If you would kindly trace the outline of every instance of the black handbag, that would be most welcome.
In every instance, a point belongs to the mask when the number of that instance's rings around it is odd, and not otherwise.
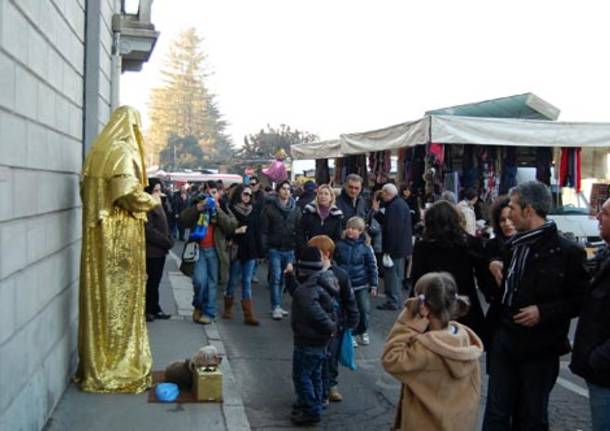
[[[193,276],[195,264],[199,259],[199,244],[197,240],[190,240],[185,243],[182,253],[181,260],[180,271],[185,275],[189,277]]]

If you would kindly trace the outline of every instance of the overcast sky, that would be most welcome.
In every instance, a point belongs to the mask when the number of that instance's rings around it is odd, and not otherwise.
[[[365,131],[419,118],[427,110],[528,92],[532,92],[561,110],[560,121],[610,121],[610,66],[608,46],[610,35],[606,2],[572,1],[468,1],[248,0],[154,0],[153,21],[161,35],[151,58],[140,73],[124,73],[121,83],[122,103],[132,105],[142,112],[145,123],[149,91],[160,83],[160,67],[170,44],[181,30],[194,26],[204,41],[208,70],[214,73],[207,84],[217,96],[220,110],[230,125],[229,132],[237,145],[241,145],[244,134],[255,133],[267,124],[277,126],[282,123],[317,134],[323,139],[335,138],[342,133]]]

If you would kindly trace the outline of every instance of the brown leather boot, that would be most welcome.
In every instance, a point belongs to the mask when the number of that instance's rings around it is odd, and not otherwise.
[[[200,310],[196,309],[195,309],[192,314],[193,321],[197,324],[202,315],[202,313]]]
[[[232,309],[234,301],[233,297],[224,296],[224,311],[222,317],[224,319],[232,319],[233,315],[232,314]]]
[[[241,301],[244,317],[244,323],[248,325],[257,326],[259,326],[259,322],[256,319],[253,310],[253,304],[251,299],[246,299]]]

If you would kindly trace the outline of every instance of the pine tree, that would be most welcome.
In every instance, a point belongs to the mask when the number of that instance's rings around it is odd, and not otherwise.
[[[188,167],[200,167],[217,161],[231,159],[233,152],[233,147],[225,131],[227,124],[222,118],[213,94],[209,92],[205,84],[204,62],[206,57],[201,48],[202,41],[193,27],[182,32],[170,48],[162,69],[163,85],[152,90],[149,106],[149,116],[151,124],[147,134],[148,153],[153,155],[153,160],[157,160],[161,151],[167,148],[172,154],[173,162],[173,148],[175,141],[169,141],[174,134],[176,139],[194,139],[201,149],[203,155],[191,153],[191,157],[178,156],[176,160],[188,161]],[[189,151],[190,146],[181,146],[182,151]],[[187,168],[183,163],[178,163],[176,168]],[[169,160],[164,158],[165,163]]]

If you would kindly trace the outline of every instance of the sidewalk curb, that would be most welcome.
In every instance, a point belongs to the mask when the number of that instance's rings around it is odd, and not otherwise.
[[[223,393],[224,399],[221,407],[226,427],[228,431],[242,431],[251,430],[239,388],[229,360],[227,356],[225,347],[215,322],[208,325],[202,325],[209,343],[215,346],[224,357],[220,367],[223,373],[224,378]],[[190,301],[185,303],[186,299],[184,293],[187,285],[189,291],[192,292],[192,285],[189,278],[180,273],[172,272],[168,274],[174,297],[180,315],[185,319],[190,318],[192,308]],[[170,250],[170,257],[175,260],[178,267],[180,267],[181,260],[174,252]]]

